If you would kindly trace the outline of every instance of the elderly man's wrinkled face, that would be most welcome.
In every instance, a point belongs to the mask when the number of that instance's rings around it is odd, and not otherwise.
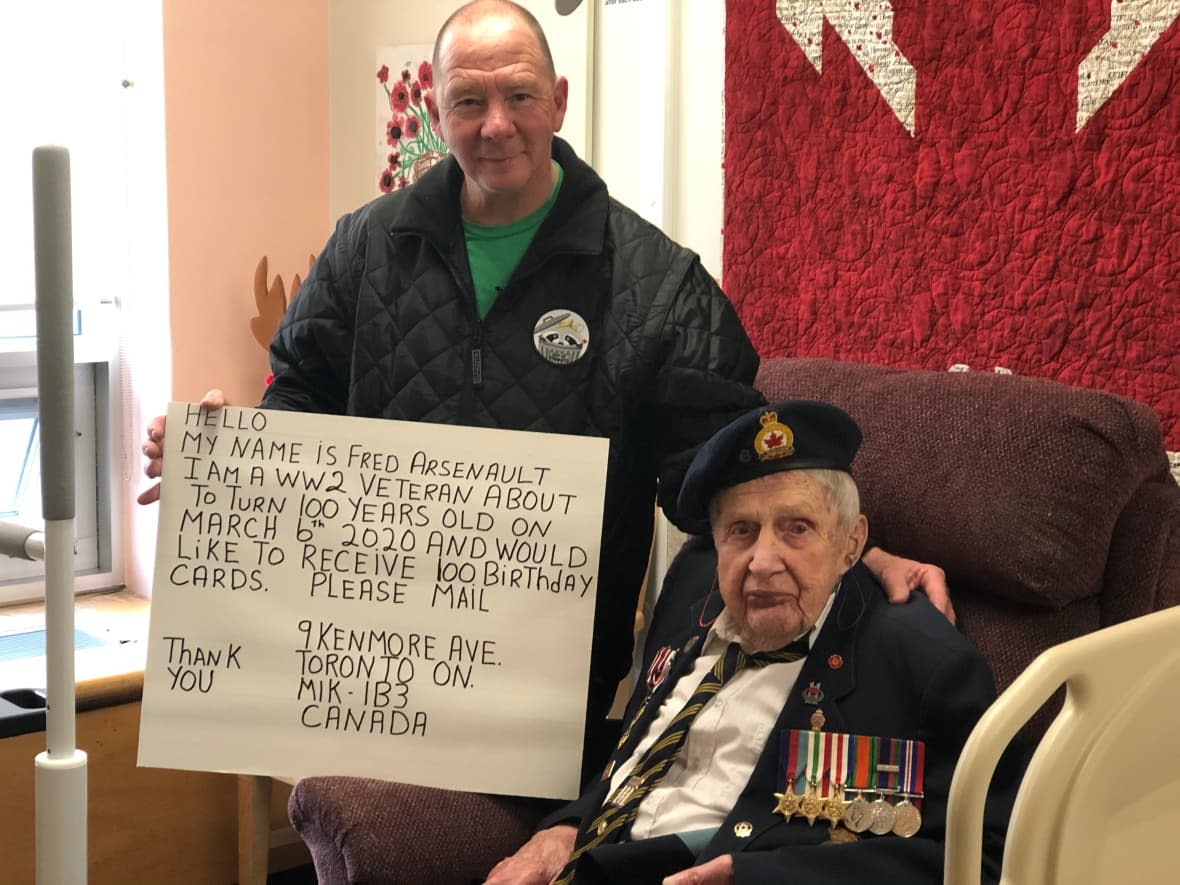
[[[806,469],[776,473],[722,490],[713,505],[712,532],[718,555],[718,583],[725,607],[753,651],[779,649],[813,626],[842,576],[859,555],[867,535],[867,523],[862,514],[843,528],[825,486]]]

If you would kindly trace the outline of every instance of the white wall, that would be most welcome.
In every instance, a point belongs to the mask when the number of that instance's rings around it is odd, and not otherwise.
[[[594,165],[607,182],[613,195],[652,221],[679,242],[698,252],[709,271],[720,276],[721,266],[724,33],[724,0],[629,0],[625,2],[595,1]]]
[[[126,144],[124,126],[123,52],[124,36],[121,25],[127,13],[126,1],[104,6],[72,0],[63,4],[5,4],[0,11],[0,30],[7,38],[0,59],[0,90],[5,106],[5,134],[0,142],[0,228],[8,260],[0,293],[0,303],[32,304],[34,300],[31,152],[38,145],[57,144],[69,148],[73,231],[73,278],[76,303],[93,305],[124,288],[127,245],[111,232],[124,229],[126,222]]]
[[[169,334],[169,285],[167,183],[161,0],[127,0],[124,31],[126,42],[125,77],[134,84],[126,92],[127,167],[133,171],[127,182],[128,232],[128,283],[122,305],[123,327],[121,397],[123,433],[114,435],[122,454],[125,531],[127,542],[126,585],[140,595],[150,595],[155,550],[157,508],[136,505],[134,498],[146,485],[139,451],[147,423],[170,398],[172,383],[171,341]]]

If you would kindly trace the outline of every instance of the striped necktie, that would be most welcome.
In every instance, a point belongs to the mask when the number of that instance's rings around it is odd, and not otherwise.
[[[809,646],[805,636],[780,650],[747,655],[737,643],[731,642],[711,670],[704,676],[693,694],[660,736],[642,755],[627,778],[609,797],[597,817],[580,827],[575,843],[573,854],[554,885],[567,885],[573,880],[578,860],[584,852],[600,844],[625,841],[643,799],[659,784],[676,757],[696,716],[729,679],[745,667],[763,667],[769,664],[796,661],[806,656]]]

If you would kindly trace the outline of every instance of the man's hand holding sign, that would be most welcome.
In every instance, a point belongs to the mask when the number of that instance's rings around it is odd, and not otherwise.
[[[141,765],[265,774],[356,774],[438,787],[548,797],[571,797],[577,794],[597,572],[607,445],[603,439],[221,407],[220,392],[212,391],[202,404],[172,404],[144,451],[170,465],[163,483],[140,754]]]

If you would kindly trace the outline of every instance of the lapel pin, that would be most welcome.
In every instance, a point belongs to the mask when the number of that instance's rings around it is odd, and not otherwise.
[[[807,688],[803,690],[802,697],[805,703],[812,705],[818,705],[824,698],[821,683],[815,682],[810,682]]]

